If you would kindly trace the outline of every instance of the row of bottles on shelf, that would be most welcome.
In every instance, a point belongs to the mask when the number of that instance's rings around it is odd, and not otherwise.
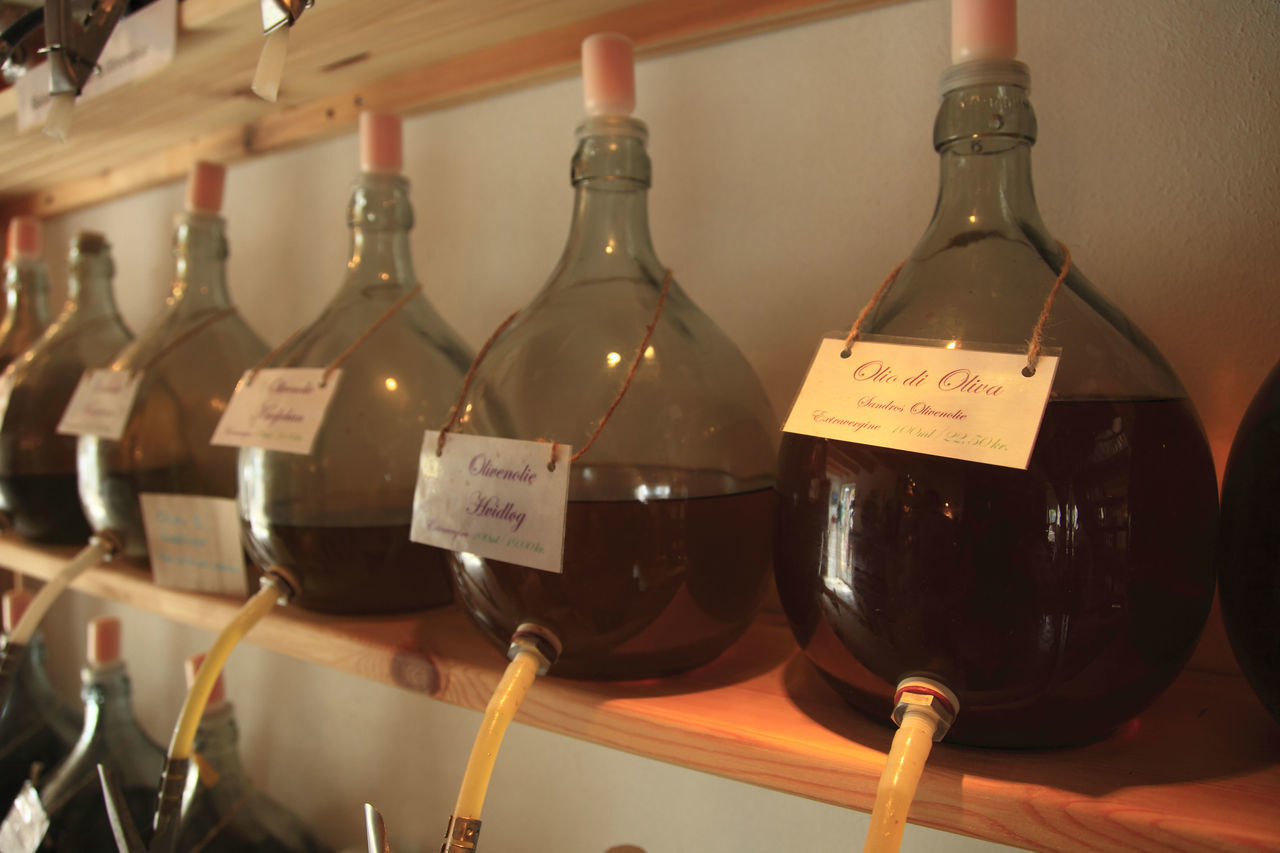
[[[514,659],[502,689],[520,695],[537,673],[609,679],[663,677],[713,660],[747,628],[765,592],[770,564],[799,647],[840,694],[873,717],[927,722],[928,737],[984,746],[1048,747],[1099,740],[1143,710],[1171,682],[1191,652],[1213,597],[1217,492],[1212,459],[1188,395],[1155,347],[1092,287],[1041,221],[1031,189],[1030,148],[1037,134],[1027,67],[1017,60],[1013,0],[955,0],[953,64],[944,75],[933,141],[942,161],[938,207],[923,238],[842,340],[823,341],[777,452],[775,417],[746,359],[659,263],[648,234],[646,126],[635,118],[630,43],[600,35],[583,44],[587,112],[572,161],[575,207],[566,249],[544,289],[474,356],[431,307],[414,274],[407,236],[413,223],[394,116],[361,116],[361,169],[348,212],[353,247],[344,284],[318,319],[269,353],[229,304],[219,168],[197,166],[177,229],[175,287],[164,312],[131,343],[111,302],[105,242],[94,234],[77,237],[71,264],[80,302],[4,374],[12,389],[0,430],[0,490],[19,533],[41,541],[93,532],[94,544],[68,573],[117,553],[165,569],[148,541],[149,499],[192,496],[229,503],[265,584],[211,650],[210,679],[240,637],[280,599],[323,613],[389,613],[459,602],[484,634]],[[1250,674],[1274,686],[1275,548],[1224,569],[1224,612],[1233,619],[1226,575],[1263,577],[1271,609],[1240,617],[1264,628],[1232,629]],[[121,416],[119,431],[82,427],[78,438],[55,434],[96,364],[104,410]],[[10,273],[10,318],[37,293],[20,223]],[[449,831],[461,847],[477,829],[483,790],[465,787]],[[212,686],[197,681],[177,728],[188,732]],[[254,393],[250,416],[230,426],[226,420]],[[188,744],[176,735],[169,759],[186,761]],[[1255,583],[1236,595],[1261,600]],[[35,382],[37,368],[63,379]]]
[[[30,840],[0,833],[0,850],[76,851],[109,850],[114,846],[107,808],[98,781],[99,767],[112,776],[136,825],[148,826],[155,804],[155,783],[165,759],[165,751],[142,730],[133,714],[130,681],[121,653],[121,623],[113,617],[101,617],[87,624],[87,659],[81,673],[83,713],[77,713],[55,694],[44,665],[45,650],[37,634],[33,639],[30,652],[17,675],[17,685],[0,717],[0,800],[39,812],[39,818],[22,826],[42,828],[45,838]],[[190,776],[182,789],[178,850],[211,853],[322,853],[326,850],[293,815],[253,785],[242,764],[237,746],[238,734],[232,705],[226,700],[220,677],[195,737],[199,772]],[[22,590],[4,594],[4,628],[10,632],[28,606],[31,596]],[[186,660],[188,684],[192,681],[202,659],[198,654]]]

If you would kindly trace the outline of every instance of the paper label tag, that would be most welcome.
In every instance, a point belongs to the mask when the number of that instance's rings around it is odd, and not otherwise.
[[[140,499],[151,567],[155,582],[162,587],[243,596],[246,591],[245,567],[240,531],[240,522],[235,499],[171,494],[143,493]]]
[[[34,853],[39,847],[49,828],[49,821],[34,785],[28,779],[13,803],[0,829],[0,853]]]
[[[548,470],[551,449],[548,443],[449,433],[442,456],[435,455],[439,431],[427,431],[422,446],[410,537],[412,541],[557,573],[562,572],[563,548],[571,448],[560,444],[555,471]]]
[[[91,435],[118,441],[122,436],[135,400],[141,378],[139,372],[105,369],[87,369],[82,375],[57,427],[57,433],[67,435]]]
[[[341,375],[341,370],[334,370],[325,381],[325,368],[281,368],[259,370],[250,382],[251,370],[242,376],[211,438],[211,444],[241,447],[253,447],[305,455],[309,454]]]
[[[177,38],[177,0],[159,0],[118,21],[98,60],[99,71],[89,77],[78,100],[88,99],[163,67],[174,58]],[[50,105],[50,72],[48,62],[28,70],[16,83],[18,131],[44,124]]]
[[[7,411],[14,386],[14,373],[13,364],[11,363],[0,376],[0,428],[2,428]]]
[[[1058,355],[1040,355],[1034,377],[1023,376],[1027,355],[876,341],[855,341],[849,358],[842,358],[843,340],[823,339],[783,429],[789,432],[1002,466],[1026,469],[1058,364]]]

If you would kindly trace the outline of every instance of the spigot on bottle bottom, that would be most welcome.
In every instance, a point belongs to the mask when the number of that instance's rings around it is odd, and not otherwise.
[[[520,624],[513,633],[507,653],[508,659],[513,660],[522,651],[533,651],[542,659],[536,675],[540,676],[545,675],[549,669],[558,659],[562,651],[562,644],[553,632],[537,623],[527,622]]]
[[[451,815],[445,839],[440,853],[474,853],[477,847],[481,824],[480,819],[470,818],[459,818]]]
[[[956,719],[959,707],[959,700],[955,693],[942,683],[932,679],[921,677],[912,677],[901,680],[895,692],[894,707],[891,717],[895,725],[901,726],[906,715],[912,712],[922,712],[935,720],[935,727],[932,740],[937,743],[943,739]]]

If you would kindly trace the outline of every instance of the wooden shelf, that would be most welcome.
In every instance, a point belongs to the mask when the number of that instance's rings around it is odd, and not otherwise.
[[[36,129],[17,132],[14,90],[0,91],[0,215],[62,213],[179,178],[197,157],[230,163],[349,131],[363,107],[421,112],[577,72],[580,39],[593,32],[612,29],[630,34],[643,57],[902,0],[451,0],[320,0],[294,27],[279,103],[260,101],[249,89],[262,41],[259,0],[183,0],[176,59],[164,70],[77,105],[72,134],[65,143],[55,143]]]
[[[1037,850],[1280,850],[1280,730],[1239,677],[1187,671],[1147,714],[1107,741],[1079,749],[1044,752],[987,751],[940,745],[934,749],[910,815],[913,823]],[[870,809],[892,731],[850,711],[803,660],[781,620],[764,616],[736,646],[707,668],[661,682],[602,684],[543,678],[530,691],[518,718],[521,723],[710,773],[863,811]],[[472,709],[482,709],[506,660],[480,638],[457,607],[407,617],[367,620],[325,618],[299,611],[276,611],[251,633],[249,641],[272,650]],[[219,629],[239,605],[235,600],[156,588],[138,568],[112,566],[89,570],[74,587],[204,629]],[[0,538],[0,564],[45,580],[73,553],[71,549],[41,549]]]

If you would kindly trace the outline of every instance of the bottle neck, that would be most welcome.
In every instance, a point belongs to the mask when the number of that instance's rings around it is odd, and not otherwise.
[[[384,295],[393,290],[400,293],[418,286],[413,266],[408,235],[414,224],[414,217],[408,194],[409,184],[403,176],[392,174],[364,174],[355,183],[348,209],[348,223],[351,229],[351,248],[347,275],[337,297],[337,301],[346,301],[379,293]]]
[[[226,281],[225,269],[228,250],[224,220],[218,215],[196,212],[186,212],[177,216],[174,241],[175,278],[168,302],[172,309],[183,316],[190,316],[212,310],[219,310],[231,307]]]
[[[115,268],[109,250],[104,243],[100,246],[77,245],[70,255],[70,276],[68,282],[68,308],[74,311],[78,319],[85,321],[118,315],[112,284]]]
[[[0,337],[6,337],[14,330],[39,330],[48,324],[48,300],[49,280],[47,267],[43,260],[23,258],[5,262],[5,290],[6,312],[0,331]]]
[[[17,690],[23,693],[42,717],[49,719],[59,706],[59,700],[49,680],[45,664],[46,651],[41,634],[37,632],[31,636],[27,646],[25,663],[18,669],[17,680]]]
[[[574,267],[576,275],[552,277],[567,284],[619,277],[634,277],[637,269],[655,270],[660,267],[650,236],[647,206],[647,193],[651,180],[651,164],[645,148],[647,130],[641,121],[620,117],[591,117],[577,130],[578,142],[571,168],[575,199],[569,238],[561,260],[561,271]]]
[[[929,234],[941,240],[940,246],[927,239],[921,248],[926,252],[939,251],[953,245],[997,235],[1019,240],[1031,238],[1048,239],[1035,201],[1031,173],[1031,149],[1036,137],[1036,119],[1029,97],[1029,77],[1022,63],[989,61],[952,67],[943,78],[945,90],[934,127],[934,145],[940,156],[940,190]]]
[[[249,784],[238,752],[238,729],[236,725],[232,705],[226,703],[205,712],[199,725],[195,743],[196,750],[217,774],[219,783],[212,790],[222,793],[242,790]]]
[[[81,696],[84,706],[84,724],[80,740],[81,745],[95,741],[111,740],[123,734],[127,735],[139,730],[131,708],[131,685],[123,662],[101,668],[85,667],[81,673]]]

